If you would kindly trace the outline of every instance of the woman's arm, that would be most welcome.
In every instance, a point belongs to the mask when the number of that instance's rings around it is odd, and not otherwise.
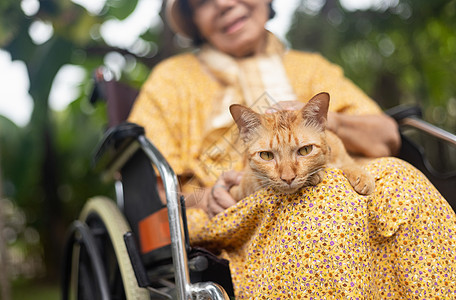
[[[361,155],[368,157],[377,157],[392,156],[398,154],[401,142],[397,124],[394,120],[385,114],[365,115],[351,115],[332,112],[328,112],[328,119],[327,128],[336,133],[343,142],[348,152]]]

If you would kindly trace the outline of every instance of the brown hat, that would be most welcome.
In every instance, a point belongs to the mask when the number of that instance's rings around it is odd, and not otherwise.
[[[191,8],[183,8],[183,1],[187,1],[184,5],[188,3],[188,0],[167,0],[165,15],[168,23],[173,31],[182,35],[189,38],[194,38],[197,34],[197,30],[191,18],[191,13],[189,10]],[[188,10],[188,14],[184,13],[185,9],[189,9]]]

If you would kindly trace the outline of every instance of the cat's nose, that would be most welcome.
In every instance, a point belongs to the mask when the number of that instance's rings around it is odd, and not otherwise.
[[[294,175],[290,175],[286,176],[282,175],[281,178],[281,180],[285,182],[289,185],[291,185],[291,184],[294,180],[297,177]]]

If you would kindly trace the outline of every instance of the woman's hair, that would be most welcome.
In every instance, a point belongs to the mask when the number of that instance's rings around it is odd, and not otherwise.
[[[191,37],[195,46],[198,46],[204,43],[204,39],[200,34],[196,26],[193,22],[192,16],[193,14],[192,8],[190,4],[189,0],[178,0],[178,9],[180,10],[181,16],[185,19],[185,23],[189,26],[190,26],[189,31],[193,32]],[[275,15],[276,13],[272,6],[272,2],[273,1],[269,2],[269,19],[272,19]]]

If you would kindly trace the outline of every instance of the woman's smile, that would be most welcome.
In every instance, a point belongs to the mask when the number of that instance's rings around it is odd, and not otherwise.
[[[223,27],[223,32],[226,34],[234,34],[241,30],[245,25],[248,19],[246,18],[248,17],[241,17],[234,20],[234,21]]]
[[[269,17],[269,6],[270,0],[212,0],[212,2],[205,2],[207,5],[200,5],[194,4],[193,20],[202,38],[219,50],[233,56],[238,57],[247,56],[257,52],[261,52],[265,43],[266,31],[264,27]]]

